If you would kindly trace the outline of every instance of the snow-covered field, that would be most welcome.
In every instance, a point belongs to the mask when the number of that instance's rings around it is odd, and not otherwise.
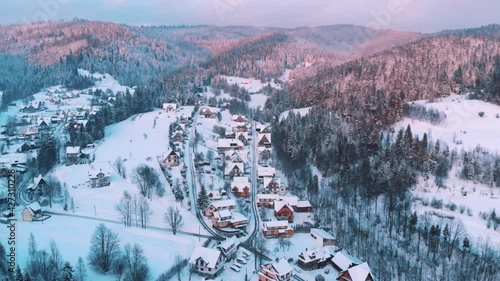
[[[281,121],[289,116],[290,113],[292,112],[297,115],[297,114],[303,117],[304,116],[308,114],[311,109],[311,107],[307,107],[305,108],[301,108],[289,110],[285,111],[280,114],[279,121]]]
[[[479,146],[494,154],[500,152],[500,118],[496,118],[500,111],[500,107],[496,105],[477,100],[469,100],[464,96],[451,94],[453,95],[433,102],[425,101],[418,101],[414,103],[423,105],[428,109],[432,108],[446,114],[446,120],[437,126],[427,122],[406,118],[393,126],[397,130],[411,126],[412,134],[418,134],[421,138],[424,133],[428,134],[430,141],[434,142],[438,139],[452,149],[456,148],[459,151],[463,149],[469,150]],[[433,178],[425,182],[422,178],[413,193],[415,197],[420,198],[417,202],[416,206],[419,213],[434,212],[440,215],[451,216],[463,222],[469,235],[476,239],[489,239],[495,243],[500,243],[500,231],[486,228],[486,221],[480,217],[480,213],[489,213],[494,209],[498,210],[500,206],[500,189],[486,186],[482,184],[463,180],[458,177],[457,166],[449,174],[449,178],[446,182],[445,188],[436,188]],[[451,203],[457,204],[457,209],[452,211],[445,207],[441,209],[435,209],[430,206],[425,206],[421,203],[430,204],[433,198],[443,201],[444,205]],[[459,210],[462,205],[466,210],[461,214]],[[480,117],[478,112],[484,112],[484,116]],[[462,195],[462,191],[467,191],[467,196]],[[434,215],[435,220],[439,218]]]
[[[500,120],[497,116],[497,113],[500,118],[500,107],[493,104],[477,100],[467,100],[465,96],[452,94],[452,95],[432,103],[425,101],[419,101],[415,103],[424,105],[428,108],[433,108],[446,114],[446,120],[443,124],[437,125],[433,125],[427,122],[406,118],[395,125],[395,129],[404,128],[409,124],[411,126],[412,132],[421,135],[427,133],[432,140],[440,139],[450,146],[450,148],[456,147],[460,150],[462,146],[465,149],[471,149],[479,145],[493,153],[500,152],[500,129]],[[484,112],[484,116],[480,117],[478,112]],[[459,141],[463,144],[457,144]]]
[[[44,249],[48,250],[50,240],[54,240],[62,254],[63,259],[68,261],[74,265],[81,256],[85,261],[89,251],[91,237],[94,232],[96,227],[101,222],[83,219],[54,216],[43,222],[32,222],[34,223],[23,222],[19,214],[17,225],[17,249],[17,261],[20,266],[24,267],[28,259],[28,243],[30,233],[33,233],[39,250]],[[116,232],[120,241],[120,245],[123,249],[124,245],[128,243],[132,244],[139,243],[144,250],[144,254],[147,258],[151,271],[151,275],[153,280],[157,278],[160,274],[168,270],[174,263],[177,254],[184,258],[189,258],[193,249],[199,244],[204,242],[204,238],[199,241],[197,237],[181,235],[174,236],[170,233],[163,232],[155,230],[135,228],[127,228],[121,225],[108,223],[106,226]],[[103,280],[107,281],[115,280],[115,277],[111,275],[103,275],[94,271],[87,264],[88,280]],[[0,232],[1,241],[7,241],[7,231]]]
[[[127,88],[132,95],[134,93],[134,89],[126,86],[122,86],[119,82],[110,75],[108,74],[95,73],[91,74],[88,70],[78,69],[78,71],[79,75],[84,76],[90,76],[96,79],[98,79],[95,84],[95,88],[94,86],[93,89],[100,89],[104,91],[108,90],[109,89],[116,93],[120,91],[125,93]]]
[[[227,83],[231,85],[236,83],[240,87],[245,89],[250,93],[256,93],[260,91],[265,87],[269,85],[271,85],[272,88],[281,89],[281,85],[274,83],[274,81],[261,83],[263,82],[259,81],[261,80],[250,78],[251,79],[233,76],[222,76],[227,79]]]

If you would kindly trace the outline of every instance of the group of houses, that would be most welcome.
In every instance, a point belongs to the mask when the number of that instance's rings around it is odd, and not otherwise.
[[[218,228],[233,228],[240,229],[246,227],[248,224],[248,218],[236,211],[236,201],[232,199],[225,200],[213,200],[204,211],[204,216],[211,218],[212,222],[212,226]]]

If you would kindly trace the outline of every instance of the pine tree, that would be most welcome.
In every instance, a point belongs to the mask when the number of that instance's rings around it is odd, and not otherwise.
[[[15,280],[18,281],[24,281],[24,278],[21,270],[19,266],[18,265],[16,269],[16,273]]]
[[[61,281],[73,281],[73,269],[70,263],[68,262],[66,262],[61,270],[61,275],[60,273],[61,279]]]
[[[199,209],[204,210],[208,207],[209,202],[209,198],[205,187],[206,186],[202,185],[201,189],[198,195],[197,204]]]

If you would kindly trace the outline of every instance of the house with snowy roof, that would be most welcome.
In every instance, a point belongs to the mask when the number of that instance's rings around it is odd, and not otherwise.
[[[69,146],[67,147],[66,148],[66,165],[72,165],[79,164],[80,148],[80,146]]]
[[[206,118],[215,118],[216,114],[217,113],[213,110],[207,107],[204,107],[201,112],[202,115]]]
[[[239,241],[235,236],[233,236],[229,238],[226,238],[226,240],[220,242],[216,247],[221,253],[223,256],[225,261],[229,262],[230,261],[236,257],[236,254],[239,247],[240,242]]]
[[[37,201],[33,203],[26,206],[25,207],[22,213],[23,221],[31,222],[40,218],[43,216],[42,210],[40,205]]]
[[[273,221],[263,222],[263,225],[262,230],[265,238],[272,237],[282,237],[280,238],[290,237],[294,235],[294,231],[290,226],[288,222],[288,221],[283,220],[281,221],[277,220],[279,221]]]
[[[223,260],[223,256],[219,250],[207,248],[201,246],[197,246],[194,250],[190,258],[189,262],[191,265],[191,269],[198,274],[206,277],[213,278],[217,277],[223,269],[224,262]]]
[[[263,134],[258,134],[257,141],[258,148],[259,147],[264,147],[269,148],[272,146],[271,141],[271,134],[269,133],[261,133]]]
[[[244,163],[235,163],[231,162],[227,164],[224,171],[224,176],[237,177],[241,177],[244,173]]]
[[[237,122],[246,122],[246,117],[243,115],[232,115],[232,121]]]
[[[318,247],[327,246],[332,246],[336,245],[336,240],[337,240],[335,236],[329,233],[323,229],[315,228],[311,228],[310,233],[311,237],[315,240],[318,246]]]
[[[235,200],[230,199],[228,200],[221,200],[212,202],[204,211],[204,215],[208,217],[212,217],[214,212],[224,210],[233,210],[237,207],[236,206]]]
[[[241,150],[244,148],[244,144],[240,141],[236,139],[219,139],[218,142],[218,149],[219,153],[224,153],[231,150]]]
[[[257,174],[259,179],[263,179],[265,177],[271,177],[271,178],[275,176],[275,168],[271,167],[264,167],[259,165],[257,169]]]
[[[287,202],[283,201],[275,201],[274,204],[274,213],[275,217],[279,220],[286,220],[290,223],[293,223],[294,217],[293,213],[293,209]]]
[[[92,188],[98,188],[111,185],[110,184],[110,176],[109,172],[103,172],[101,168],[99,171],[91,170],[88,175],[89,177],[89,186]]]
[[[233,128],[235,132],[246,132],[247,130],[247,126],[245,122],[236,122]]]
[[[326,247],[321,247],[309,250],[307,249],[303,252],[298,255],[297,265],[301,268],[305,270],[313,270],[322,268],[326,266],[330,261],[332,257],[331,251]]]
[[[260,159],[265,160],[269,159],[271,155],[271,149],[273,148],[262,147],[258,147],[258,152]]]
[[[162,164],[169,168],[172,167],[178,166],[179,164],[180,155],[175,151],[171,149],[170,150],[162,154]]]
[[[359,265],[363,263],[363,261],[351,255],[346,249],[342,249],[342,250],[336,252],[333,256],[331,260],[333,267],[339,271],[339,272],[343,272],[354,266]]]
[[[264,189],[264,193],[271,194],[278,194],[282,196],[286,195],[286,188],[283,184],[282,186],[280,178],[274,177],[264,177],[263,180]]]
[[[238,212],[233,212],[229,210],[225,210],[217,211],[213,213],[212,222],[213,227],[222,228],[228,227],[239,228],[245,227],[248,223],[248,219],[245,216]]]
[[[173,103],[163,103],[163,109],[165,112],[166,113],[175,113],[177,109],[177,104]]]
[[[368,264],[369,263],[364,262],[364,263],[350,267],[346,270],[340,273],[338,277],[337,276],[337,280],[346,281],[375,281],[375,279]]]
[[[231,183],[231,191],[234,195],[242,197],[249,197],[250,195],[250,184],[248,178],[249,177],[233,177],[233,179]]]
[[[235,138],[239,140],[243,143],[247,143],[250,138],[249,139],[249,135],[248,132],[240,131],[235,134]]]
[[[280,196],[277,194],[257,194],[257,206],[260,207],[272,208],[274,205],[274,201],[279,199]]]
[[[293,272],[294,270],[292,266],[287,262],[285,258],[283,258],[275,262],[264,264],[258,274],[259,281],[291,281],[293,278]]]
[[[184,138],[183,133],[184,132],[178,131],[172,133],[171,140],[175,143],[182,143],[184,142]]]

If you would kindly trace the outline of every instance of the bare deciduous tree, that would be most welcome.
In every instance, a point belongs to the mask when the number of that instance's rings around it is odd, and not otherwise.
[[[144,197],[140,197],[139,201],[138,202],[138,206],[137,210],[139,218],[140,218],[141,226],[142,228],[146,228],[147,224],[149,221],[150,217],[152,214],[153,213],[150,206],[148,202]]]
[[[165,221],[170,228],[171,228],[174,235],[176,235],[177,230],[179,230],[183,225],[184,224],[182,215],[181,215],[179,210],[176,206],[176,208],[170,206],[165,214]]]
[[[125,191],[123,196],[119,203],[115,205],[115,210],[119,212],[121,219],[125,226],[131,227],[132,223],[132,219],[133,211],[134,211],[133,206],[132,199],[129,193]]]
[[[118,235],[102,223],[97,226],[95,231],[91,238],[91,242],[89,256],[89,260],[91,265],[98,270],[102,272],[108,272],[113,268],[111,268],[114,261],[118,256],[120,252]]]
[[[127,270],[127,280],[134,281],[142,281],[147,280],[149,273],[149,268],[147,263],[147,259],[144,255],[144,252],[142,248],[139,244],[134,244],[132,247],[130,244],[126,244],[125,249],[125,258]]]
[[[142,164],[134,169],[133,178],[134,182],[137,184],[142,195],[147,197],[148,199],[152,199],[153,192],[156,188],[158,194],[158,189],[162,188],[158,172],[153,168],[144,164]]]

